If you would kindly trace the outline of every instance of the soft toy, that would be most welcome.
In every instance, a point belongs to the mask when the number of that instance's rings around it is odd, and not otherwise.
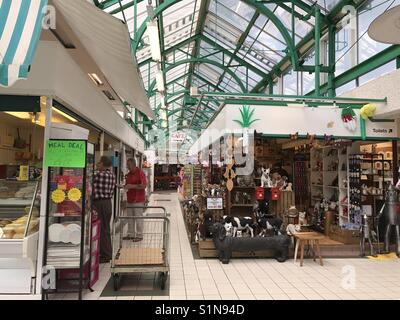
[[[369,118],[373,117],[376,111],[376,106],[372,104],[365,104],[360,110],[360,116],[365,120],[369,119]]]

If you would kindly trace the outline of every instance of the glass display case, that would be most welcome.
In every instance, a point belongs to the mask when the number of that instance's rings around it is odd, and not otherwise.
[[[36,275],[38,251],[40,204],[40,195],[39,188],[41,184],[40,181],[18,181],[0,180],[0,294],[31,294],[34,292]]]
[[[21,240],[38,231],[39,225],[39,203],[38,191],[40,183],[37,181],[16,181],[0,180],[0,241],[10,239],[19,239]]]

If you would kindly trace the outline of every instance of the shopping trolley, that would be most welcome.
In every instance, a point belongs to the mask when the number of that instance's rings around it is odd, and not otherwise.
[[[111,271],[115,291],[119,290],[122,276],[137,273],[159,273],[160,288],[164,291],[169,272],[169,219],[165,208],[156,206],[131,206],[128,204],[126,209],[132,208],[143,210],[143,215],[137,216],[128,216],[125,209],[125,214],[119,216],[114,220],[112,237],[113,245],[113,252],[111,264]],[[138,227],[142,224],[142,241],[136,241],[130,237],[129,232]]]

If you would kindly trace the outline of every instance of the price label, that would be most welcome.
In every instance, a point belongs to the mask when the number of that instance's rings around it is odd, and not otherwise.
[[[210,210],[218,210],[223,209],[223,199],[221,198],[207,198],[207,209]]]

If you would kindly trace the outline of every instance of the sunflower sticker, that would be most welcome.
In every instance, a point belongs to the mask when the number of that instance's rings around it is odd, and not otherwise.
[[[68,191],[68,199],[72,201],[76,201],[75,202],[80,200],[82,196],[82,195],[81,191],[77,188],[73,188]]]
[[[65,201],[65,192],[63,190],[57,189],[56,190],[52,192],[51,197],[52,201],[57,204],[59,204]]]

